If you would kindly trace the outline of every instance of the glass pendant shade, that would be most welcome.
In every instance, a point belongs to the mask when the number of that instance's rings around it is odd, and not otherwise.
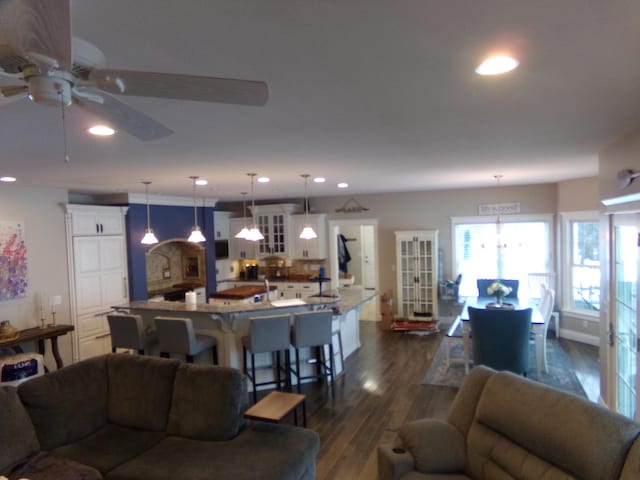
[[[259,241],[264,239],[263,235],[257,227],[253,226],[252,228],[248,230],[247,236],[245,238],[246,240],[253,241]]]
[[[253,184],[254,180],[254,177],[258,174],[254,173],[248,173],[247,175],[251,177],[251,190],[252,212],[252,220],[253,222],[251,228],[248,229],[248,232],[245,237],[246,240],[255,242],[263,240],[264,236],[256,226],[255,217],[255,211],[254,188]]]
[[[246,225],[233,237],[240,239],[247,239],[247,238],[249,234],[249,230]]]
[[[141,244],[148,245],[157,244],[158,240],[150,226],[150,209],[149,202],[148,187],[151,183],[150,181],[146,181],[141,183],[145,184],[146,202],[147,224],[146,232],[141,241]]]
[[[188,237],[188,241],[194,243],[198,243],[206,241],[206,239],[202,233],[199,226],[195,225],[192,229],[190,236]]]
[[[303,229],[299,236],[300,239],[309,240],[317,238],[317,234],[310,225],[308,221],[308,207],[307,184],[307,180],[310,175],[308,174],[302,174],[301,177],[303,177],[305,182],[305,196],[304,200],[305,212],[305,224]]]
[[[145,234],[141,241],[141,244],[150,245],[158,243],[158,240],[154,233],[152,229],[148,228],[145,230]]]
[[[197,223],[197,216],[196,193],[196,180],[200,177],[196,176],[191,176],[193,183],[194,210],[194,225],[190,234],[187,240],[192,243],[200,243],[206,241],[206,238],[201,231]]]
[[[299,237],[299,238],[308,240],[317,238],[317,235],[310,225],[306,225],[303,229]]]
[[[249,230],[245,224],[243,227],[234,237],[238,239],[247,239],[247,238],[249,234]],[[243,197],[243,218],[246,218],[246,198],[247,192],[240,192]]]

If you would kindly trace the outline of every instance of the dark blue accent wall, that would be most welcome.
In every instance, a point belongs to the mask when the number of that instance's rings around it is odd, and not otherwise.
[[[144,235],[147,223],[146,212],[146,204],[130,204],[126,218],[129,282],[130,301],[147,300],[146,261],[145,253],[154,246],[141,245],[140,241]],[[193,226],[194,220],[194,207],[150,205],[151,226],[157,238],[161,242],[171,239],[187,239]],[[215,208],[209,207],[197,207],[198,224],[207,240],[204,245],[207,283],[206,293],[208,298],[209,294],[214,292],[216,283],[214,227],[213,213]]]

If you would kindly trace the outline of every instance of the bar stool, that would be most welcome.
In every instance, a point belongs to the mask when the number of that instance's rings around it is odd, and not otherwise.
[[[305,312],[293,314],[293,328],[291,334],[291,344],[295,349],[295,369],[291,366],[291,371],[297,378],[297,390],[300,394],[302,380],[312,378],[326,378],[328,383],[330,380],[331,394],[335,398],[334,376],[335,366],[333,344],[333,331],[332,327],[333,313],[331,310],[322,310],[320,311]],[[318,356],[317,358],[318,372],[314,375],[302,376],[300,369],[299,349],[307,347],[317,347]],[[325,344],[329,346],[329,361],[327,362],[324,348]]]
[[[249,335],[242,337],[244,373],[251,382],[253,387],[253,397],[254,405],[257,401],[257,387],[267,385],[275,385],[277,390],[282,389],[282,384],[289,385],[290,355],[289,351],[290,341],[290,329],[291,319],[290,315],[271,315],[273,316],[249,317]],[[274,380],[257,383],[255,361],[255,354],[270,353],[275,355],[276,367]],[[282,368],[280,357],[282,350],[285,355],[285,368]],[[247,352],[251,356],[251,373],[248,372],[248,363]],[[281,373],[285,371],[285,379],[281,379]]]
[[[158,339],[160,356],[168,358],[170,353],[180,354],[185,355],[187,363],[193,363],[195,356],[208,349],[212,349],[212,358],[214,366],[218,364],[217,340],[214,336],[202,333],[195,332],[191,318],[185,318],[163,317],[159,316],[154,318]]]
[[[114,313],[107,315],[111,339],[112,351],[114,354],[117,348],[123,348],[135,350],[141,355],[145,355],[145,350],[158,340],[154,336],[145,332],[141,315]]]

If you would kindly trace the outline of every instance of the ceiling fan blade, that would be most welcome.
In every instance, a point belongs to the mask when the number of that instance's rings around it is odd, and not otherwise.
[[[6,98],[13,97],[19,95],[26,95],[28,92],[28,86],[24,85],[17,85],[13,86],[6,86],[0,87],[0,92],[2,96]]]
[[[108,94],[99,90],[88,87],[76,87],[74,90],[74,100],[79,106],[109,122],[115,129],[124,131],[141,140],[147,141],[159,139],[170,135],[175,132],[148,116],[137,110],[130,107]]]
[[[0,4],[0,31],[15,52],[34,62],[45,70],[52,68],[70,69],[72,61],[71,46],[71,33],[70,0],[3,0]]]
[[[259,106],[264,105],[268,98],[268,87],[265,82],[259,81],[160,73],[109,69],[97,69],[91,72],[89,79],[101,89],[116,94],[209,102]]]

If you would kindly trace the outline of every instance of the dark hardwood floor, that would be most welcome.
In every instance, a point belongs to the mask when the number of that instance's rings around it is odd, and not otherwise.
[[[378,322],[362,321],[360,325],[361,348],[346,360],[346,373],[337,379],[335,399],[330,396],[326,385],[316,383],[304,385],[303,393],[307,394],[308,427],[320,434],[321,446],[317,464],[317,480],[362,480],[377,479],[376,451],[378,444],[391,441],[394,437],[398,427],[408,421],[428,416],[444,417],[456,392],[455,388],[424,385],[420,384],[441,340],[442,333],[431,336],[416,336],[381,330]],[[597,348],[562,339],[561,344],[570,357],[573,365],[590,398],[595,401],[598,395],[598,369]]]

